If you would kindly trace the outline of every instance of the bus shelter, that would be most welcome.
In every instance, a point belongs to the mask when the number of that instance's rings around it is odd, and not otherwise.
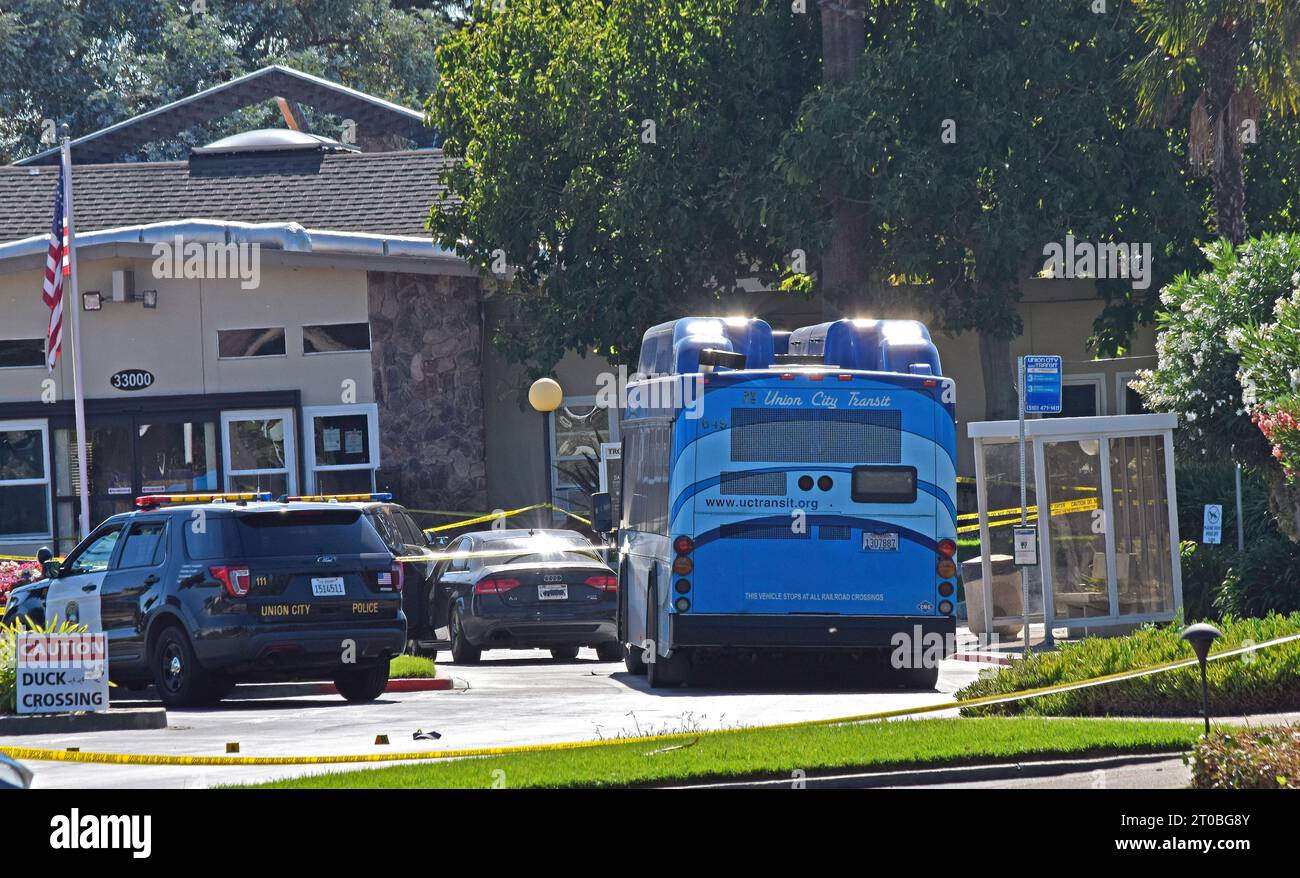
[[[1048,640],[1054,627],[1076,632],[1171,620],[1182,604],[1172,438],[1177,419],[1173,414],[1037,419],[1025,421],[1028,522],[1038,527],[1039,566],[1029,568],[1029,620],[1043,622]],[[1012,529],[1020,523],[1017,420],[969,423],[968,434],[974,443],[980,553],[962,564],[969,625],[974,634],[1019,634],[1023,616],[1021,574],[1012,561]]]

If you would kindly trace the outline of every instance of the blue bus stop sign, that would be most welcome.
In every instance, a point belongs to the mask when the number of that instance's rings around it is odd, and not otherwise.
[[[1028,355],[1024,357],[1025,385],[1025,413],[1030,414],[1056,414],[1062,411],[1062,357],[1054,355]]]

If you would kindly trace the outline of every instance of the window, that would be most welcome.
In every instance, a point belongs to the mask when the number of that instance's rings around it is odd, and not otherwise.
[[[1101,415],[1105,407],[1105,403],[1102,377],[1097,375],[1064,375],[1062,381],[1062,409],[1060,414],[1044,415],[1044,417],[1089,417]]]
[[[286,356],[285,328],[280,327],[218,330],[218,356],[222,359]]]
[[[381,554],[389,552],[380,536],[360,510],[343,508],[240,514],[235,515],[237,533],[243,556],[256,558],[290,556]]]
[[[1142,414],[1148,411],[1140,394],[1129,386],[1130,382],[1136,380],[1137,372],[1124,372],[1116,375],[1116,397],[1118,410],[1116,414]]]
[[[553,493],[552,502],[567,507],[585,507],[588,502],[587,495],[598,489],[600,451],[602,443],[618,442],[618,424],[610,409],[597,406],[593,396],[567,398],[562,406],[548,418],[549,440],[551,448]]]
[[[122,529],[121,525],[114,525],[91,539],[84,549],[69,560],[67,569],[70,575],[102,572],[107,570]]]
[[[471,558],[466,557],[454,558],[448,563],[447,572],[460,572],[468,570]],[[461,538],[457,538],[448,547],[446,551],[450,553],[466,552],[471,550],[471,546],[468,540]]]
[[[10,368],[39,367],[45,365],[45,340],[41,338],[33,339],[12,339],[0,340],[0,368]]]
[[[48,429],[45,421],[0,421],[0,538],[21,537],[47,537],[51,534]]]
[[[370,327],[369,322],[303,326],[303,354],[309,354],[358,351],[369,351],[371,347]]]
[[[118,569],[161,565],[166,554],[165,543],[166,521],[148,521],[134,523],[127,534],[118,564]]]
[[[296,491],[296,464],[292,411],[286,409],[222,412],[223,447],[226,473],[226,491],[269,491],[276,497]]]
[[[671,426],[667,425],[629,427],[624,441],[623,498],[624,509],[623,526],[630,530],[667,535],[671,434]]]
[[[308,491],[315,493],[362,493],[374,491],[374,470],[379,467],[378,410],[375,404],[305,407],[304,414],[309,434],[307,445]]]
[[[140,424],[137,431],[136,450],[140,469],[139,476],[143,493],[182,493],[217,490],[216,444],[216,425],[212,422],[186,422]]]

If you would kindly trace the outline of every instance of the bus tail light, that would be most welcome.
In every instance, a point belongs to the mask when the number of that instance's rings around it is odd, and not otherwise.
[[[585,584],[594,588],[605,591],[613,591],[617,590],[618,581],[616,576],[610,575],[594,575],[589,577],[585,580]]]
[[[691,587],[689,581],[685,579],[678,579],[674,586],[676,591],[680,594],[685,594],[689,592]]]
[[[944,597],[948,597],[952,595],[954,590],[954,587],[952,583],[946,581],[939,584],[938,589],[940,596]]]
[[[674,605],[678,612],[687,612],[690,608],[691,605],[689,599],[685,597],[678,597],[676,600]]]
[[[693,562],[688,556],[678,556],[674,561],[672,565],[672,571],[679,576],[685,576],[690,574],[693,570]]]
[[[519,579],[495,577],[485,579],[476,583],[473,590],[475,594],[502,594],[520,586]]]
[[[955,541],[949,538],[944,538],[939,541],[937,545],[938,554],[945,558],[953,558],[956,553],[957,545]]]
[[[210,568],[212,576],[221,582],[229,596],[236,598],[248,595],[251,579],[249,567],[243,566],[215,566]]]
[[[676,538],[673,543],[674,551],[679,555],[686,555],[692,553],[694,546],[693,541],[689,536],[681,535]]]
[[[952,614],[954,607],[951,601],[946,600],[939,602],[938,609],[939,613],[943,615],[948,615]]]
[[[957,571],[955,563],[951,559],[945,558],[937,563],[936,570],[940,578],[947,579],[954,577]]]

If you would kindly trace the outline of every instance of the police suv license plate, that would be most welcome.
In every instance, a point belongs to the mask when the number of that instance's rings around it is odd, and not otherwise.
[[[320,597],[325,597],[344,596],[346,593],[343,577],[334,577],[312,578],[312,579],[312,590],[313,596]]]
[[[568,586],[564,583],[551,583],[538,585],[538,600],[568,600]]]
[[[899,547],[899,536],[897,532],[877,533],[863,532],[862,547],[863,551],[882,552],[890,552],[897,551]]]

